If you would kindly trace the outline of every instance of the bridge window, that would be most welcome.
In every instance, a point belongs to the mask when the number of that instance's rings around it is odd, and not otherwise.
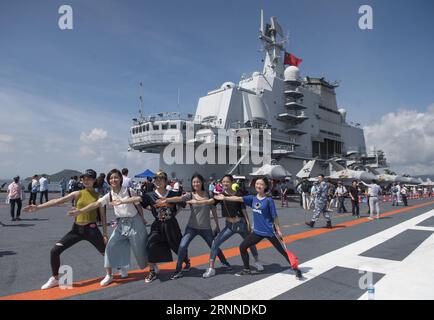
[[[342,153],[342,143],[338,141],[328,139],[324,139],[324,142],[313,141],[312,144],[312,153],[313,157],[318,157],[321,159],[328,159],[335,156],[343,154]]]

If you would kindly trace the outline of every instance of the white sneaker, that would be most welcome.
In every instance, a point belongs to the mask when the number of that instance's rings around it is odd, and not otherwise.
[[[119,273],[121,277],[122,279],[123,277],[123,279],[128,277],[128,272],[126,268],[121,268],[119,269]]]
[[[203,274],[203,278],[209,278],[215,276],[215,269],[211,268],[208,268],[206,272]]]
[[[57,287],[59,285],[59,281],[53,276],[51,277],[50,277],[48,281],[40,288],[43,290],[45,290],[50,288]]]
[[[104,277],[104,279],[100,282],[100,286],[104,287],[105,286],[109,285],[113,280],[113,276],[108,274]]]
[[[257,271],[261,272],[264,271],[264,268],[260,261],[256,261],[255,264],[255,268],[256,266]]]

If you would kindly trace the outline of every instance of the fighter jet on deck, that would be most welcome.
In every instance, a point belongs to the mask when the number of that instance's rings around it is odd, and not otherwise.
[[[434,182],[432,182],[430,178],[427,178],[427,179],[424,183],[423,180],[420,179],[420,182],[422,183],[418,184],[422,187],[429,187],[433,188],[434,186]]]
[[[328,179],[332,181],[342,181],[344,185],[350,185],[353,180],[368,182],[370,182],[377,179],[377,176],[369,172],[360,170],[354,170],[346,168],[333,160],[328,160],[330,175],[326,177]]]
[[[385,185],[394,183],[398,183],[410,185],[419,185],[420,183],[419,179],[414,178],[409,176],[396,175],[392,174],[380,173],[374,169],[368,166],[366,167],[371,173],[375,174],[380,185]]]
[[[324,178],[333,181],[342,181],[344,185],[350,185],[353,180],[368,182],[378,179],[375,175],[369,172],[365,171],[354,170],[346,168],[333,160],[328,160],[324,162],[328,165],[329,175]],[[296,176],[301,179],[302,178],[312,178],[316,176],[315,172],[319,173],[324,172],[327,167],[318,163],[318,160],[314,159],[316,160],[311,160],[298,172]]]

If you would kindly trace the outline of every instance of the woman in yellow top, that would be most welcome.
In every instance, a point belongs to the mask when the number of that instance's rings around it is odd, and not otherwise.
[[[107,233],[106,217],[100,208],[76,216],[73,226],[71,231],[66,234],[61,240],[57,242],[51,250],[50,256],[51,260],[52,275],[48,281],[41,287],[42,290],[58,286],[59,282],[58,278],[60,263],[60,254],[64,251],[80,241],[84,240],[89,241],[103,256],[105,251],[105,247],[108,240]],[[98,200],[99,195],[94,189],[94,185],[96,181],[96,172],[89,168],[83,175],[83,182],[85,189],[73,192],[64,197],[53,199],[41,205],[30,205],[24,208],[25,212],[31,213],[41,209],[50,207],[65,203],[74,199],[78,210]],[[97,217],[97,210],[99,210],[102,218],[104,237],[98,228],[96,221]]]

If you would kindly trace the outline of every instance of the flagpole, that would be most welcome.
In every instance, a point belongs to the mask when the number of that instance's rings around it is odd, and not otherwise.
[[[180,107],[180,88],[178,88],[178,93],[177,104],[179,115],[181,114]]]
[[[142,96],[143,85],[141,81],[139,84],[140,90],[139,88],[140,92],[140,98],[139,96],[140,102],[140,109],[141,116],[142,120],[144,116],[143,103],[143,94]]]

